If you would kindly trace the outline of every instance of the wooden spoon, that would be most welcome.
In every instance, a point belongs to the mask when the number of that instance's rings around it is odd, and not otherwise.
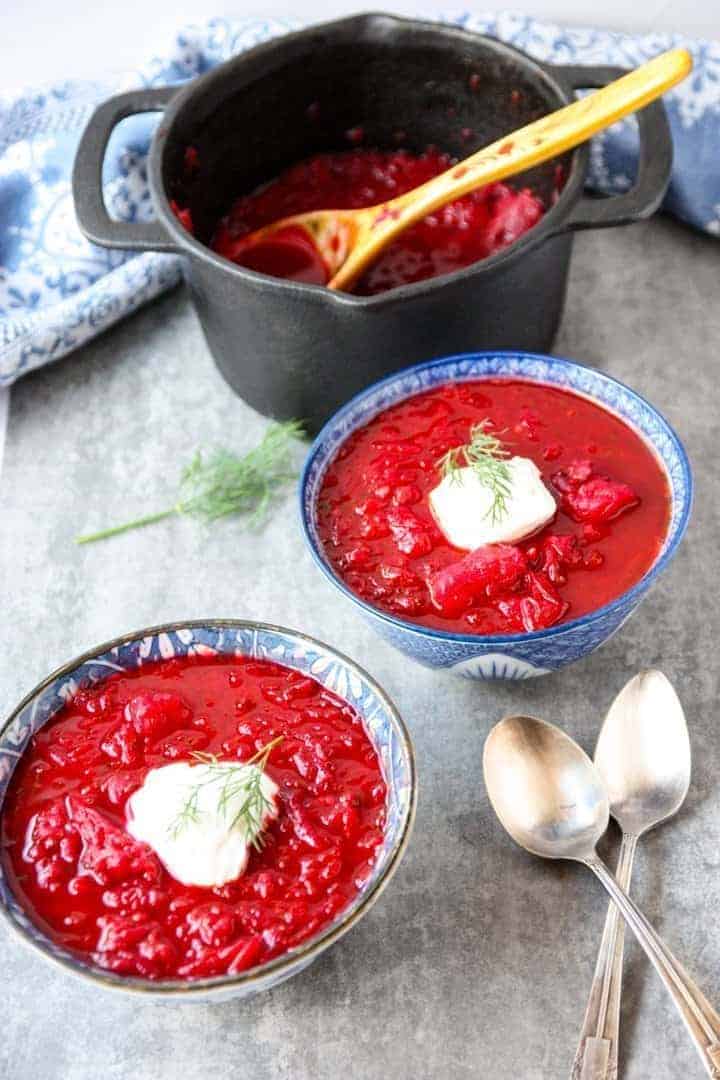
[[[412,225],[439,208],[478,188],[519,173],[575,147],[623,117],[645,106],[685,78],[692,69],[692,59],[687,50],[679,48],[665,52],[614,82],[498,140],[420,186],[390,201],[366,208],[350,210],[324,209],[286,217],[247,235],[240,248],[241,253],[257,247],[283,246],[283,237],[278,234],[288,229],[286,243],[313,247],[327,268],[329,289],[348,291],[366,268],[395,237]]]

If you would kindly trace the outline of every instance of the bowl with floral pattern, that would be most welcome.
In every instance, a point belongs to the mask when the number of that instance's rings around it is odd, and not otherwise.
[[[427,362],[389,376],[354,397],[329,420],[311,447],[300,486],[300,509],[304,536],[315,563],[334,588],[364,616],[384,639],[423,665],[478,679],[522,679],[551,672],[578,660],[602,646],[633,613],[673,557],[688,526],[694,485],[687,453],[673,428],[647,400],[613,377],[574,361],[545,355],[505,351],[458,355]],[[467,593],[473,559],[475,580],[483,580],[479,554],[434,548],[438,521],[429,494],[459,442],[457,431],[478,431],[487,423],[522,450],[507,451],[534,457],[536,470],[557,500],[557,513],[541,531],[517,541],[523,550],[500,543],[489,547],[514,557],[521,569],[498,590],[472,593],[468,614],[444,621],[437,612],[440,590],[457,599],[438,569],[440,557],[457,560],[454,582]],[[582,442],[582,459],[568,441]],[[571,580],[570,604],[561,594]],[[403,585],[393,595],[393,578]],[[620,585],[606,572],[613,568]],[[616,468],[616,480],[605,474]]]
[[[120,637],[81,655],[47,677],[18,704],[0,730],[0,913],[7,926],[46,960],[96,986],[147,999],[210,1002],[249,997],[300,972],[359,921],[386,888],[406,849],[415,812],[416,780],[413,750],[406,727],[390,699],[362,668],[327,645],[294,630],[250,621],[218,620],[165,624]],[[183,887],[148,847],[128,836],[114,811],[117,794],[142,762],[188,756],[183,750],[203,745],[217,694],[203,691],[202,709],[173,734],[173,679],[180,673],[183,692],[205,672],[237,700],[225,709],[233,736],[224,748],[228,755],[261,724],[281,721],[287,730],[284,765],[276,765],[280,807],[267,835],[248,856],[262,861],[259,870],[213,890]],[[371,765],[377,782],[367,800],[377,829],[368,842],[362,795],[334,803],[319,780],[325,745],[332,772],[332,731],[356,747],[357,768],[341,751],[337,772],[360,783]],[[36,909],[37,883],[50,889],[48,919],[62,906],[66,887],[80,910],[87,892],[101,908],[99,937],[86,911],[72,912],[61,932]],[[96,727],[124,686],[162,686],[153,699],[132,694],[110,735]],[[59,797],[32,815],[24,844],[12,835],[25,790],[40,799],[54,786]],[[75,948],[73,933],[84,916],[96,952]],[[190,964],[163,976],[163,951],[189,956]],[[277,940],[271,938],[309,915],[316,913],[302,933]],[[63,821],[58,865],[53,867],[53,822]],[[95,743],[101,746],[103,780],[93,787]],[[342,883],[340,862],[351,857],[352,887]],[[30,765],[43,771],[43,781],[33,787]],[[277,869],[268,869],[273,852],[284,852]],[[123,934],[125,943],[110,953],[108,943]],[[218,762],[214,755],[197,753],[197,760]],[[132,881],[117,881],[117,874],[136,875]],[[258,705],[248,704],[250,691],[257,692]],[[161,966],[138,975],[159,958]],[[61,724],[73,720],[66,739]],[[335,846],[322,851],[322,836]],[[244,918],[260,920],[243,930]],[[322,759],[313,765],[313,745]],[[312,898],[330,905],[320,911]],[[18,859],[29,865],[18,875]],[[148,712],[148,699],[159,707]]]

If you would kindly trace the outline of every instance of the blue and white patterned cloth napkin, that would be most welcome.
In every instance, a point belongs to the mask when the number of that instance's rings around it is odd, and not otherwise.
[[[12,98],[0,97],[0,388],[12,384],[18,377],[73,350],[179,280],[181,272],[177,256],[113,251],[93,246],[84,239],[75,222],[70,186],[73,157],[82,131],[95,106],[115,92],[135,87],[182,83],[239,52],[299,25],[288,21],[216,19],[181,30],[167,54],[111,83],[67,82]],[[675,166],[664,208],[696,228],[720,237],[720,42],[690,41],[678,35],[654,34],[639,36],[550,25],[519,14],[451,15],[443,19],[514,44],[539,59],[554,62],[634,66],[670,47],[684,44],[694,54],[695,72],[666,98],[675,144]],[[147,219],[151,214],[144,159],[155,120],[139,116],[125,123],[110,143],[106,168],[106,198],[112,213],[124,220]],[[594,189],[609,193],[625,190],[634,174],[636,150],[631,124],[625,123],[593,139],[589,183]]]

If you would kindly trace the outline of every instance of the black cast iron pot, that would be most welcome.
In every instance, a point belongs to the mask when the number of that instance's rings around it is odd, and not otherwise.
[[[597,200],[582,194],[589,159],[586,145],[561,160],[567,178],[560,196],[538,225],[503,252],[461,271],[368,298],[272,278],[235,266],[206,247],[214,225],[238,194],[248,192],[290,164],[317,152],[348,147],[347,131],[361,126],[367,146],[421,150],[431,144],[460,157],[572,99],[576,89],[602,86],[623,73],[616,67],[549,66],[497,41],[453,27],[372,14],[339,20],[276,39],[234,58],[185,86],[133,91],[114,97],[94,112],[79,147],[73,178],[76,211],[83,233],[100,246],[181,253],[185,260],[187,278],[212,355],[232,388],[259,411],[279,418],[302,417],[314,429],[348,397],[388,372],[438,355],[501,348],[548,351],[562,314],[574,230],[624,224],[650,215],[659,206],[669,181],[673,149],[664,107],[657,101],[639,113],[640,156],[637,180],[628,193]],[[102,197],[101,169],[108,138],[119,121],[132,114],[160,110],[166,111],[153,139],[148,162],[149,184],[157,219],[154,223],[122,223],[109,219]],[[532,185],[550,204],[556,182],[556,163],[549,163],[515,179],[516,186]],[[170,208],[170,198],[191,209],[196,236],[188,234]],[[186,146],[195,146],[199,168],[189,173],[183,165]]]

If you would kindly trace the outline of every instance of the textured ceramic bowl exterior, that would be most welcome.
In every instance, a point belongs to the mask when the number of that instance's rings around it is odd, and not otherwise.
[[[149,661],[177,656],[227,654],[269,659],[307,674],[351,704],[363,718],[367,734],[378,752],[388,788],[386,835],[372,875],[352,904],[319,934],[280,957],[245,973],[184,982],[179,980],[157,981],[116,975],[86,963],[47,938],[32,921],[14,896],[0,864],[0,914],[19,935],[49,960],[99,986],[159,1000],[210,1001],[250,997],[297,974],[356,923],[377,899],[400,861],[408,841],[415,810],[416,786],[413,750],[407,730],[391,701],[362,669],[330,647],[300,633],[278,627],[244,621],[222,620],[207,622],[186,622],[151,628],[110,642],[64,666],[45,680],[20,703],[0,730],[0,811],[13,771],[34,733],[47,723],[81,686],[92,685],[114,672],[134,669]]]
[[[467,677],[483,679],[521,679],[548,673],[576,661],[600,646],[628,619],[675,552],[687,526],[692,504],[692,477],[688,457],[677,435],[663,417],[642,397],[610,376],[572,361],[530,353],[502,352],[459,355],[419,365],[384,379],[351,400],[325,425],[312,446],[300,486],[301,512],[305,536],[316,563],[333,584],[367,617],[379,634],[404,653],[428,667],[448,669]],[[412,395],[443,383],[493,377],[508,377],[528,379],[567,388],[592,399],[626,420],[653,448],[664,465],[672,495],[671,521],[663,547],[654,565],[634,587],[609,604],[585,616],[545,630],[513,635],[477,636],[444,632],[399,619],[362,601],[338,578],[325,557],[317,531],[315,509],[325,470],[346,437],[388,407]]]

